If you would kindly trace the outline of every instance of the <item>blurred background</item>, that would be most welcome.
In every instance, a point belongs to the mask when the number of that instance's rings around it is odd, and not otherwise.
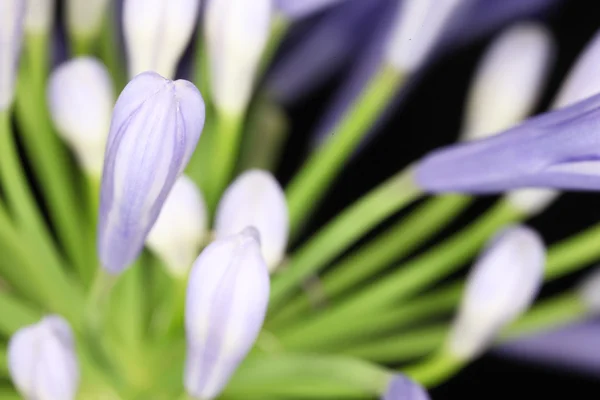
[[[376,137],[345,170],[332,188],[323,206],[311,222],[309,232],[316,229],[366,191],[433,148],[454,142],[458,136],[465,99],[477,62],[496,31],[436,60],[409,93],[394,109]],[[564,398],[566,392],[570,398],[596,398],[600,392],[600,361],[596,373],[582,374],[567,369],[529,364],[504,358],[493,354],[488,354],[464,370],[456,377],[432,392],[433,399],[488,398],[524,398],[535,392],[536,398]],[[587,42],[600,27],[600,2],[596,0],[558,0],[556,6],[541,18],[552,32],[558,47],[558,52],[544,96],[537,111],[545,110],[568,70]],[[308,140],[349,68],[345,68],[316,92],[313,92],[287,108],[292,120],[292,131],[277,174],[284,184],[294,175],[308,149]],[[548,244],[570,235],[600,220],[600,198],[598,194],[570,193],[565,195],[541,216],[528,222],[540,231]],[[439,241],[473,219],[492,202],[494,198],[482,198],[479,202],[433,241]],[[575,274],[546,287],[542,296],[558,292],[578,282],[583,274]],[[600,359],[600,335],[596,350]],[[315,22],[308,19],[307,26]]]

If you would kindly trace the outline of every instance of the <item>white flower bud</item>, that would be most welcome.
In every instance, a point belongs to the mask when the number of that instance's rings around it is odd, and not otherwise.
[[[550,189],[544,189],[533,188],[529,189],[520,189],[509,192],[506,196],[507,201],[514,207],[526,215],[529,216],[537,215],[546,209],[560,194],[558,191]]]
[[[398,10],[392,33],[387,44],[386,61],[398,70],[407,73],[413,72],[421,66],[437,44],[450,18],[459,6],[463,4],[465,0],[403,0]]]
[[[235,115],[242,113],[249,101],[258,67],[270,33],[272,8],[271,0],[211,0],[207,3],[205,26],[205,30],[210,66],[211,86],[215,104],[222,111]]]
[[[66,7],[66,24],[69,31],[76,36],[88,39],[96,37],[100,33],[107,11],[110,0],[67,0]]]
[[[486,53],[478,68],[468,99],[465,121],[465,131],[463,135],[466,140],[479,139],[509,128],[520,122],[528,116],[534,108],[541,94],[554,53],[554,45],[549,31],[539,24],[523,23],[509,28],[496,39]]]
[[[545,260],[545,247],[539,235],[534,231],[525,227],[511,227],[502,231],[493,238],[474,266],[469,276],[466,289],[457,318],[454,323],[448,339],[448,350],[453,356],[463,360],[469,360],[483,352],[503,327],[511,322],[528,308],[533,301],[542,283]]]
[[[195,262],[190,275],[187,293],[185,316],[187,343],[187,355],[184,382],[187,393],[196,399],[212,399],[218,396],[230,378],[252,347],[261,329],[266,314],[269,297],[269,276],[267,266],[260,253],[259,232],[250,226],[239,234],[215,241],[204,250]]]
[[[79,57],[68,61],[62,64],[51,73],[48,86],[48,104],[51,116],[58,132],[73,150],[84,170],[93,176],[100,177],[103,167],[105,147],[110,127],[111,117],[115,99],[111,77],[103,64],[95,58],[87,57]]]
[[[198,18],[200,6],[200,0],[124,0],[123,26],[128,59],[128,67],[130,78],[144,71],[153,71],[170,79],[174,78],[179,61],[193,34]]]
[[[596,94],[600,93],[600,74],[597,73],[598,64],[600,61],[600,32],[598,32],[588,44],[576,62],[575,66],[572,67],[555,100],[553,106],[555,108],[561,108],[575,103]]]
[[[589,310],[590,313],[595,314],[600,314],[600,269],[597,269],[587,276],[579,286],[578,291],[580,297]]]
[[[45,35],[50,33],[53,27],[55,7],[55,0],[26,0],[27,6],[25,20],[25,29],[28,34],[43,34]]]
[[[11,337],[8,347],[8,364],[10,373],[15,386],[24,398],[30,400],[75,400],[79,383],[79,371],[72,332],[67,322],[59,316],[48,316],[36,324],[20,329]]]
[[[208,215],[202,194],[194,182],[183,174],[175,183],[164,204],[157,219],[146,240],[147,246],[155,252],[164,262],[169,272],[176,277],[186,277],[188,272],[197,256],[203,240],[207,232],[208,222]]]
[[[14,97],[15,85],[18,67],[18,63],[23,39],[23,30],[25,14],[25,0],[5,0],[0,3],[0,112],[8,109],[12,104]]]
[[[260,232],[262,254],[270,270],[274,270],[283,259],[287,245],[289,229],[288,209],[284,192],[275,178],[269,172],[260,170],[252,170],[244,173],[235,180],[224,193],[220,201],[215,218],[215,231],[218,239],[238,233],[248,226],[253,226]]]

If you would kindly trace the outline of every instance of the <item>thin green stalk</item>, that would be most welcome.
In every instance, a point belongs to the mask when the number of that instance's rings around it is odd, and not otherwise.
[[[319,336],[311,337],[310,351],[342,351],[352,348],[358,344],[368,342],[376,342],[376,337],[405,328],[454,310],[458,301],[462,296],[464,288],[462,282],[458,282],[428,294],[422,295],[413,301],[386,309],[380,313],[366,314],[362,318],[347,319],[343,329],[320,332]]]
[[[597,245],[600,241],[600,224],[597,224],[554,245],[549,249],[547,257],[546,276],[547,280],[557,279],[576,271],[582,268],[588,264],[600,258],[600,246]]]
[[[181,334],[183,331],[185,311],[185,306],[187,290],[187,277],[185,278],[173,278],[173,286],[172,307],[169,322],[167,326],[167,334],[170,335]]]
[[[238,166],[238,171],[243,171],[251,169],[258,169],[274,171],[279,161],[288,133],[288,122],[284,112],[278,105],[263,98],[257,100],[255,104],[249,112],[250,117],[248,122]]]
[[[274,276],[272,284],[270,305],[271,311],[275,311],[297,290],[299,285],[312,274],[316,273],[358,239],[394,213],[398,211],[422,194],[420,190],[413,182],[410,168],[397,174],[380,185],[364,196],[336,217],[291,256],[289,266]]]
[[[290,218],[291,234],[295,237],[315,207],[325,195],[326,191],[349,157],[359,144],[361,140],[380,115],[401,86],[404,81],[402,74],[390,67],[384,66],[376,73],[357,100],[334,129],[326,142],[313,152],[286,189]]]
[[[318,355],[285,353],[271,356],[263,356],[247,359],[236,373],[224,393],[224,397],[228,396],[244,398],[246,394],[256,394],[294,396],[308,396],[312,398],[319,395],[319,384],[323,384],[338,392],[338,398],[343,398],[348,393],[361,393],[365,396],[372,396],[379,395],[387,388],[391,375],[386,369],[359,359],[344,356],[330,355]],[[310,383],[315,383],[315,388]]]
[[[6,388],[0,388],[0,400],[22,400],[22,397],[12,389]]]
[[[263,53],[259,70],[262,77],[271,63],[274,57],[289,29],[290,25],[290,21],[282,14],[278,13],[272,18],[271,31],[267,45]]]
[[[115,294],[112,306],[112,311],[114,318],[114,322],[120,334],[120,340],[134,353],[139,350],[142,344],[145,333],[145,310],[144,265],[145,254],[142,254],[138,260],[123,273],[114,290]]]
[[[466,362],[453,356],[447,351],[442,349],[418,364],[408,368],[403,371],[409,377],[427,387],[435,387],[455,374],[465,366]]]
[[[195,64],[193,81],[200,91],[208,107],[211,106],[211,101],[212,97],[210,85],[210,68],[206,45],[204,38],[205,38],[203,29],[201,27],[197,32],[195,52]]]
[[[345,355],[363,358],[370,361],[395,363],[403,362],[426,355],[443,344],[449,327],[445,324],[438,324],[416,329],[402,334],[376,339],[370,338],[360,344],[356,344],[342,351]],[[567,293],[542,301],[532,307],[529,311],[506,328],[501,334],[498,340],[498,344],[524,335],[557,328],[584,319],[588,314],[588,310],[576,294],[567,291]]]
[[[127,78],[124,66],[121,62],[120,46],[117,37],[117,32],[116,28],[118,21],[116,21],[116,2],[110,2],[104,21],[100,39],[100,44],[99,53],[112,78],[116,93],[120,93],[127,81]]]
[[[211,160],[212,167],[210,171],[210,177],[211,183],[209,189],[204,193],[207,200],[207,204],[210,210],[215,210],[217,204],[223,191],[229,183],[234,171],[239,150],[242,130],[243,126],[243,115],[229,115],[225,113],[217,113],[216,118],[216,135],[214,136],[211,151]]]
[[[392,262],[405,256],[424,242],[437,232],[466,207],[471,203],[472,199],[468,197],[457,195],[449,195],[432,198],[420,206],[406,217],[368,243],[350,254],[331,268],[329,272],[320,280],[320,289],[325,297],[325,302],[341,294],[381,272]],[[311,303],[308,296],[302,294],[285,306],[281,313],[277,315],[269,323],[270,329],[276,329],[278,325],[288,323],[304,313],[311,311]]]
[[[342,329],[347,320],[353,318],[359,318],[363,315],[375,312],[382,307],[392,303],[412,296],[430,285],[454,272],[470,259],[479,248],[501,227],[516,220],[523,218],[523,214],[517,210],[508,202],[500,201],[482,217],[453,236],[431,250],[397,268],[394,272],[386,276],[357,294],[342,302],[311,320],[291,325],[278,335],[285,347],[297,349],[310,345],[310,338],[319,335],[325,331]]]
[[[26,79],[20,78],[17,94],[16,109],[17,117],[20,127],[20,135],[42,189],[46,201],[50,210],[49,214],[67,254],[80,273],[90,266],[87,248],[88,244],[87,237],[88,233],[82,225],[85,219],[80,208],[73,182],[72,168],[69,164],[69,158],[65,148],[54,133],[47,112],[45,88],[32,85]],[[29,72],[29,65],[23,65],[24,71]]]
[[[3,376],[7,376],[8,372],[7,357],[7,352],[6,345],[2,344],[1,346],[0,344],[0,375]]]
[[[63,314],[74,324],[81,322],[80,308],[82,292],[80,287],[70,280],[57,257],[48,232],[31,193],[28,187],[26,178],[17,156],[17,152],[10,123],[9,114],[0,112],[0,173],[6,194],[10,203],[18,218],[20,227],[31,242],[22,245],[37,246],[35,251],[27,250],[38,265],[29,264],[32,268],[30,276],[36,286],[40,290],[50,309]]]
[[[29,305],[10,293],[4,292],[0,292],[0,310],[2,310],[2,318],[0,318],[0,332],[4,337],[9,337],[22,327],[28,325],[38,322],[42,318],[42,313],[38,310]]]

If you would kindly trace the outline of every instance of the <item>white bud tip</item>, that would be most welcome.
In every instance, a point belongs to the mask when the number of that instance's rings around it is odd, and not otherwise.
[[[388,63],[401,71],[410,73],[416,70],[424,63],[446,28],[447,23],[459,6],[463,4],[465,0],[403,0],[398,10],[392,33],[388,41],[386,58]]]
[[[456,357],[467,360],[474,358],[487,347],[501,329],[525,311],[533,301],[542,283],[545,260],[545,247],[539,235],[529,227],[515,226],[503,230],[494,237],[475,264],[468,278],[466,291],[457,317],[453,325],[448,342],[449,351]]]
[[[597,269],[587,276],[579,286],[578,291],[579,295],[583,302],[592,314],[596,314],[600,313],[600,269]]]
[[[20,393],[27,399],[65,400],[74,400],[78,389],[79,381],[79,370],[75,352],[73,335],[67,322],[59,316],[50,316],[43,319],[38,323],[21,329],[11,337],[8,347],[8,365],[13,382]]]
[[[518,210],[528,216],[532,216],[542,213],[561,193],[550,189],[536,189],[521,189],[510,192],[506,195],[507,201],[511,204]]]
[[[204,199],[199,189],[193,181],[183,174],[175,183],[164,204],[156,221],[147,238],[146,243],[164,262],[169,272],[174,276],[182,278],[186,276],[194,260],[207,233],[208,223],[208,213]]]
[[[274,176],[270,172],[259,170],[250,170],[239,176],[226,190],[219,203],[215,219],[215,231],[218,238],[223,238],[239,232],[247,226],[254,226],[260,234],[262,254],[271,270],[275,269],[284,257],[289,235],[289,224],[287,204],[284,192]]]
[[[25,21],[25,28],[28,33],[35,34],[48,34],[52,27],[54,20],[54,14],[55,0],[26,0],[27,6]]]
[[[154,71],[170,79],[174,77],[178,63],[191,38],[196,25],[200,8],[200,0],[125,0],[124,4],[123,19],[124,34],[129,66],[129,75],[132,77],[144,71]]]
[[[105,66],[97,59],[90,57],[78,57],[70,60],[62,64],[51,73],[47,92],[49,111],[58,132],[73,150],[83,168],[93,176],[99,177],[102,171],[106,142],[110,128],[111,116],[115,101],[112,81],[109,73]]]
[[[598,64],[600,61],[600,31],[592,39],[586,47],[572,68],[557,95],[553,105],[554,108],[560,108],[568,106],[592,96],[600,93],[600,74],[598,74]]]
[[[478,68],[468,100],[465,121],[464,139],[469,140],[483,138],[509,128],[526,118],[535,107],[540,96],[550,68],[555,51],[555,46],[549,31],[539,24],[523,23],[509,28],[495,40],[485,54]]]
[[[69,30],[74,35],[87,38],[91,38],[99,34],[101,28],[111,0],[67,0],[66,8],[67,14],[66,22]]]

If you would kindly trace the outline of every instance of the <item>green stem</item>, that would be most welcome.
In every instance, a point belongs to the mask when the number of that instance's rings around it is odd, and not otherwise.
[[[458,359],[445,350],[441,350],[436,353],[424,361],[403,371],[409,377],[427,387],[433,387],[438,385],[456,373],[465,366],[465,361]]]
[[[272,311],[276,311],[294,292],[302,282],[312,274],[315,274],[350,245],[384,220],[414,200],[421,195],[421,190],[414,184],[410,169],[399,173],[374,189],[345,210],[296,251],[291,257],[287,268],[274,276],[272,284],[270,306]]]
[[[547,257],[546,276],[546,280],[554,280],[576,271],[593,261],[597,260],[600,256],[600,246],[597,245],[600,240],[600,223],[589,228],[554,245],[549,249]]]
[[[22,397],[12,389],[6,388],[0,388],[0,400],[22,400]]]
[[[117,3],[111,2],[109,3],[101,34],[99,53],[112,78],[116,93],[120,93],[127,81],[125,69],[121,61],[120,47],[118,42],[116,33],[117,33],[116,27],[119,21],[116,21],[116,12],[115,8]]]
[[[217,113],[216,120],[216,134],[213,139],[211,151],[212,168],[210,172],[211,176],[211,184],[209,190],[205,194],[207,200],[207,204],[210,210],[215,210],[221,195],[232,177],[235,167],[240,145],[243,117],[242,115],[229,115],[225,113]]]
[[[7,351],[6,347],[4,344],[0,345],[0,376],[7,376],[8,372],[7,357]]]
[[[318,336],[325,331],[337,329],[345,324],[348,319],[357,318],[375,312],[381,307],[408,298],[440,279],[454,272],[470,259],[479,248],[501,227],[516,220],[523,218],[523,214],[518,211],[508,202],[500,201],[481,218],[433,249],[397,268],[391,273],[362,291],[309,321],[291,325],[278,335],[284,346],[296,349],[310,347],[311,338]]]
[[[81,316],[80,309],[82,292],[80,287],[71,281],[63,269],[44,223],[31,193],[28,187],[26,178],[18,159],[8,112],[0,113],[0,172],[6,195],[19,220],[19,224],[25,234],[32,242],[26,244],[35,246],[36,251],[29,250],[30,257],[35,258],[35,262],[28,264],[33,268],[29,273],[34,285],[39,289],[49,308],[66,316],[74,324],[79,324]]]
[[[416,248],[437,232],[466,207],[471,203],[472,199],[468,197],[456,195],[448,195],[430,199],[406,217],[368,243],[350,254],[331,268],[329,272],[320,281],[320,288],[327,300],[341,294],[380,272],[387,267],[390,263],[403,257]],[[301,295],[285,306],[281,313],[269,322],[269,328],[274,329],[280,324],[288,323],[312,308],[309,296]]]
[[[312,154],[298,173],[289,184],[286,191],[290,216],[290,225],[293,238],[297,234],[315,207],[324,196],[326,191],[349,157],[396,93],[403,83],[403,76],[397,71],[385,65],[377,72],[354,104],[347,112],[341,122],[335,127],[327,141]]]
[[[278,13],[272,18],[271,30],[268,42],[262,56],[261,63],[259,69],[261,77],[266,71],[273,59],[288,31],[290,26],[290,21],[282,14]]]
[[[53,132],[47,111],[45,91],[45,86],[39,87],[24,79],[20,79],[16,105],[17,117],[21,128],[20,135],[42,189],[46,201],[49,207],[49,214],[67,254],[81,275],[84,276],[84,272],[90,265],[87,248],[88,243],[87,239],[88,233],[84,228],[83,223],[85,219],[78,206],[81,202],[77,200],[77,195],[73,184],[75,180],[72,174],[73,167],[68,163],[70,159],[64,146]],[[27,63],[23,67],[26,72],[37,70]]]
[[[32,307],[18,298],[11,294],[6,292],[0,292],[0,308],[2,311],[2,318],[0,318],[0,332],[4,336],[9,337],[22,327],[36,323],[42,318],[42,313],[38,310]]]
[[[167,335],[174,335],[183,332],[185,310],[185,306],[187,290],[187,278],[181,278],[177,277],[173,279],[173,285],[172,308],[170,317],[170,321],[168,324]]]
[[[195,84],[199,89],[208,107],[212,105],[209,100],[212,98],[210,87],[210,67],[205,40],[204,31],[201,26],[197,33],[195,53],[195,63],[194,76],[193,80]]]

